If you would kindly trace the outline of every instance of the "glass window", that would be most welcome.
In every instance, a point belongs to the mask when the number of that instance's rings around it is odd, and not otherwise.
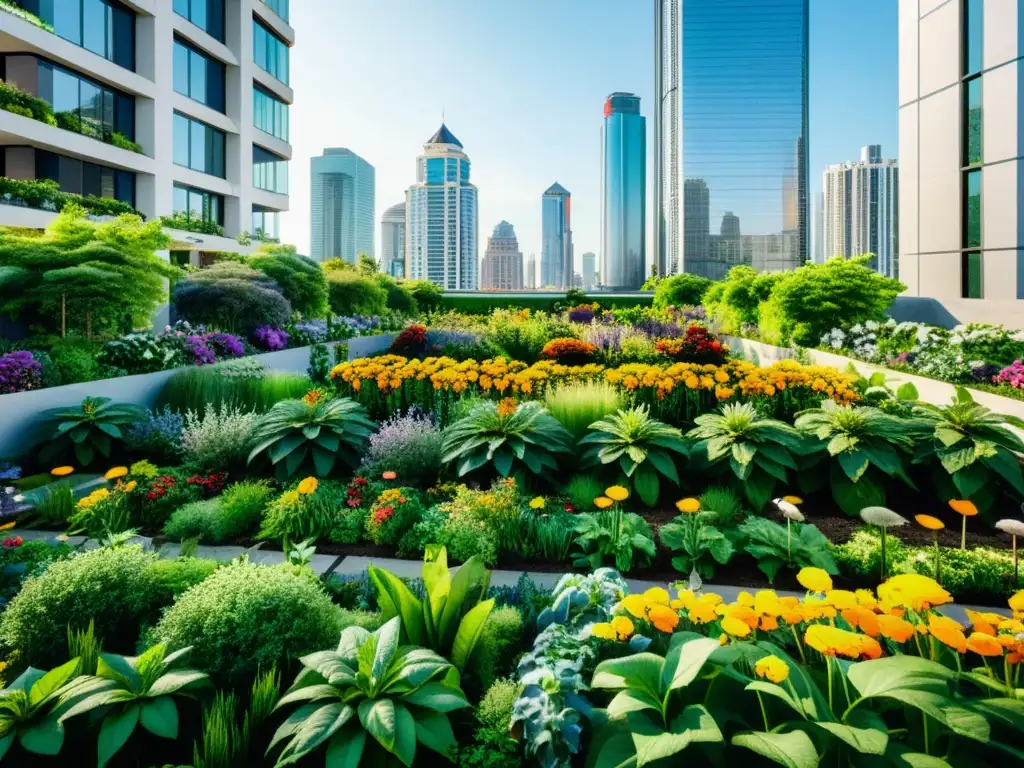
[[[964,247],[968,248],[981,247],[982,243],[981,225],[982,205],[981,197],[982,193],[982,170],[970,170],[966,174],[965,188]]]
[[[254,85],[253,94],[254,126],[265,132],[275,136],[288,142],[289,132],[288,105],[278,99],[269,93]]]
[[[107,44],[107,21],[109,9],[106,3],[101,0],[82,0],[82,46],[87,49],[102,56],[106,56]]]
[[[261,68],[285,84],[289,83],[289,49],[286,43],[254,18],[253,23],[253,50],[254,62]]]
[[[965,165],[981,164],[982,160],[982,77],[979,76],[969,81],[966,86],[966,94],[965,107],[967,111],[965,123],[966,129],[966,158]]]
[[[174,114],[174,162],[197,171],[221,177],[225,176],[224,160],[225,148],[225,134],[219,130],[199,121],[193,120],[179,113]]]
[[[966,41],[965,64],[966,69],[965,74],[970,74],[981,71],[983,64],[983,23],[984,5],[983,0],[966,0],[965,13],[965,33]]]
[[[35,161],[35,178],[56,180],[61,190],[70,193],[117,199],[134,205],[134,174],[127,171],[120,171],[109,167],[83,161],[42,150],[36,150]]]
[[[191,98],[202,103],[207,103],[207,59],[196,52],[190,51],[189,93],[187,95]]]
[[[106,141],[115,131],[134,142],[134,98],[88,79],[49,62],[38,61],[39,96],[50,104],[53,108],[59,127]]]
[[[176,38],[174,44],[173,69],[173,86],[176,91],[221,112],[225,110],[224,86],[225,68],[222,63],[203,54]]]
[[[263,2],[283,20],[289,23],[289,0],[263,0]]]
[[[982,298],[982,277],[981,252],[967,252],[962,254],[961,265],[962,291],[962,298],[977,299]]]
[[[265,239],[277,239],[279,236],[279,219],[278,212],[263,208],[254,204],[252,212],[252,221],[251,232],[254,236],[261,237]]]
[[[217,194],[191,187],[175,184],[173,196],[174,202],[174,211],[184,213],[191,217],[216,224],[223,225],[223,214],[224,204],[223,197]]]
[[[224,42],[224,21],[225,17],[224,0],[174,0],[174,12],[184,17],[219,41]]]
[[[134,71],[135,14],[118,0],[35,0],[28,2],[17,3],[37,14],[41,20],[52,25],[57,35],[121,66]]]
[[[175,112],[173,119],[173,161],[175,164],[187,167],[189,166],[189,120],[184,116]]]
[[[253,185],[260,189],[282,194],[288,194],[288,164],[285,159],[260,147],[253,145]]]

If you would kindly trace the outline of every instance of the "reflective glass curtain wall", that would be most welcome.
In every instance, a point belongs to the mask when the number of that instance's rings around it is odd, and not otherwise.
[[[289,58],[290,52],[287,44],[266,27],[255,19],[253,19],[253,54],[255,64],[283,83],[288,85],[289,79]]]
[[[807,151],[808,109],[808,0],[686,0],[682,5],[682,170],[685,188],[695,192],[683,195],[684,271],[719,279],[736,260],[736,247],[722,247],[720,237],[736,237],[735,233],[719,234],[724,213],[730,212],[739,218],[739,260],[761,271],[793,270],[809,259]],[[695,204],[700,210],[686,210]]]
[[[38,95],[52,106],[59,127],[109,142],[112,133],[118,133],[130,140],[135,140],[135,105],[134,98],[50,62],[40,60],[38,64]]]
[[[127,69],[135,71],[135,13],[117,0],[15,0],[15,4],[36,15],[43,21],[53,26],[54,33],[63,38]]]
[[[639,289],[645,280],[646,242],[646,121],[640,113],[640,99],[632,94],[614,93],[606,100],[603,131],[602,184],[602,276],[605,287],[621,289]]]
[[[962,60],[963,108],[963,127],[962,187],[963,207],[962,213],[961,298],[983,299],[982,216],[982,192],[983,132],[982,128],[983,48],[984,0],[963,0],[963,49]]]
[[[289,141],[289,116],[288,105],[261,88],[254,85],[253,92],[254,127],[285,141]]]
[[[225,37],[225,19],[224,0],[173,0],[173,10],[178,14],[184,17],[219,41],[224,43]]]

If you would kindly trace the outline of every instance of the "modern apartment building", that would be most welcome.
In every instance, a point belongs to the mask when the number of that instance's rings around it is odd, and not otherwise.
[[[898,190],[899,178],[898,161],[894,159],[883,159],[880,144],[862,147],[860,160],[828,166],[822,175],[823,201],[822,221],[825,258],[840,255],[848,258],[869,253],[873,255],[871,266],[881,274],[890,277],[898,277]]]
[[[711,262],[711,222],[729,209],[743,221],[743,236],[779,235],[773,240],[795,250],[764,261],[780,269],[794,269],[809,256],[809,209],[807,168],[808,126],[808,0],[655,0],[655,65],[654,196],[656,229],[660,222],[665,232],[653,242],[663,250],[658,262],[670,274],[680,271],[715,277],[728,265]]]
[[[7,83],[46,101],[55,113],[55,125],[0,109],[0,174],[15,179],[54,179],[64,191],[123,200],[148,218],[178,213],[222,227],[224,236],[172,231],[177,250],[248,250],[234,240],[245,231],[274,239],[278,234],[278,212],[288,210],[289,108],[294,96],[289,84],[289,56],[295,37],[286,0],[12,0],[40,23],[0,10],[0,74]],[[0,205],[0,223],[44,227],[53,213]]]
[[[908,286],[904,295],[935,298],[958,322],[999,322],[1019,327],[1024,311],[1024,152],[1024,120],[1020,87],[1024,80],[1024,0],[901,0],[899,7],[899,118],[901,179],[899,193],[899,279]]]
[[[311,240],[310,257],[321,261],[337,258],[354,265],[361,253],[373,258],[375,254],[374,237],[375,169],[365,160],[347,148],[327,148],[321,156],[311,158]]]
[[[582,254],[582,281],[584,290],[592,290],[597,287],[598,282],[597,265],[596,255],[592,252],[586,252]]]
[[[556,182],[542,194],[542,244],[540,286],[562,290],[570,287],[573,271],[573,251],[571,221],[571,195],[566,189]]]
[[[478,206],[477,189],[470,181],[471,163],[461,143],[443,123],[424,145],[424,153],[417,158],[417,182],[406,192],[407,250],[406,276],[412,279],[426,279],[448,289],[476,290],[478,286]]]
[[[481,267],[480,288],[484,290],[521,290],[523,286],[523,259],[513,225],[504,220],[497,224],[488,240]]]
[[[406,223],[405,202],[391,206],[383,214],[381,220],[381,244],[380,265],[382,270],[394,277],[405,277],[406,249]]]
[[[640,113],[640,97],[630,93],[615,92],[605,100],[602,133],[602,246],[601,250],[602,264],[601,273],[605,287],[621,289],[639,289],[645,280],[646,248],[646,120]]]

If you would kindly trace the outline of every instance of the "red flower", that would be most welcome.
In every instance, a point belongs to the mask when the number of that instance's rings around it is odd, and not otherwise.
[[[348,499],[346,504],[350,507],[354,508],[359,506],[361,502],[357,499]]]
[[[16,548],[22,545],[23,539],[20,535],[15,537],[10,537],[4,538],[2,542],[2,546],[6,548]]]
[[[573,513],[577,510],[576,509],[573,505],[569,503],[565,503],[563,507],[564,511],[568,513]]]
[[[374,515],[374,521],[379,524],[383,524],[388,519],[393,516],[395,510],[393,506],[385,506],[377,509]]]
[[[366,486],[367,482],[365,478],[360,476],[356,477],[352,481],[354,485],[361,486]]]

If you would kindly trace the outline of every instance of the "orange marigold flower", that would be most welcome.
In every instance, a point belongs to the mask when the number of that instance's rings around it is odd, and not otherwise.
[[[880,628],[878,618],[874,612],[863,607],[857,606],[842,611],[841,615],[846,622],[853,628],[858,628],[866,634],[872,637],[877,637],[880,633]]]
[[[679,618],[678,614],[666,605],[656,604],[651,606],[648,611],[648,618],[655,627],[662,632],[669,633],[673,632],[679,623]]]
[[[1002,656],[1004,649],[1000,642],[990,635],[974,631],[966,641],[966,649],[983,656]]]
[[[647,603],[644,599],[642,595],[633,594],[626,597],[621,601],[620,606],[637,618],[646,618]]]
[[[905,642],[914,636],[915,630],[914,626],[905,620],[899,617],[886,614],[882,614],[875,617],[879,632],[882,636],[899,643]]]
[[[928,630],[930,634],[944,644],[956,650],[961,653],[965,653],[967,649],[967,641],[960,624],[947,617],[933,614],[929,617]]]

